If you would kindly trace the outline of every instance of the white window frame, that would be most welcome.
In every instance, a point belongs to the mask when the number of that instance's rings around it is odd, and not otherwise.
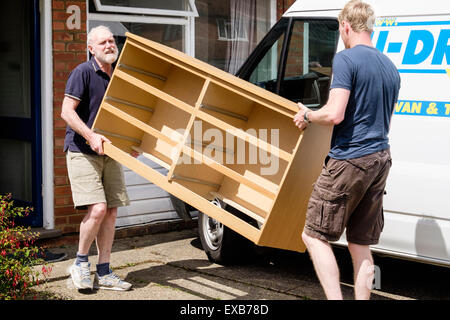
[[[195,5],[194,0],[187,0],[189,4],[191,10],[175,10],[153,9],[145,7],[129,7],[119,6],[105,5],[101,4],[101,0],[93,0],[96,7],[97,11],[110,12],[118,12],[134,14],[156,15],[169,16],[196,17],[199,17],[198,12]]]
[[[244,34],[243,33],[243,37],[239,37],[236,31],[235,34],[230,34],[231,32],[232,31],[228,32],[227,24],[231,25],[231,21],[223,18],[217,18],[216,21],[217,26],[218,30],[218,40],[225,41],[244,41],[248,42],[248,37],[247,30],[243,30]],[[231,27],[230,25],[230,29],[231,31]]]
[[[309,22],[304,22],[304,27],[303,25],[304,30],[303,41],[303,74],[305,74],[309,73]]]
[[[111,12],[115,12],[118,14],[104,13],[87,13],[88,31],[89,29],[89,20],[136,23],[155,24],[181,25],[183,27],[184,35],[183,48],[183,52],[195,58],[195,17],[198,17],[198,13],[193,0],[188,0],[193,11],[186,11],[164,10],[144,8],[133,8],[117,6],[107,6],[101,5],[100,0],[94,0],[94,4],[96,5],[97,11]],[[177,17],[173,12],[184,13],[178,17]],[[89,0],[86,0],[87,8],[89,8]],[[125,13],[134,13],[137,15],[123,14]],[[99,5],[97,8],[97,2]],[[147,15],[142,15],[144,13]]]

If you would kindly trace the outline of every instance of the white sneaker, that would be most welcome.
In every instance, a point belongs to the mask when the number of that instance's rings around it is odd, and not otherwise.
[[[88,262],[82,262],[78,265],[74,263],[70,268],[70,272],[73,283],[77,289],[93,289],[93,283],[90,274],[90,263]]]
[[[113,290],[120,291],[126,291],[131,289],[132,284],[127,282],[120,279],[120,277],[111,271],[112,272],[108,274],[100,277],[97,272],[95,273],[94,284],[94,288],[99,289]]]

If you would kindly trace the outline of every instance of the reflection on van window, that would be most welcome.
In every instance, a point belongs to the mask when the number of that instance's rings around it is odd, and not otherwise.
[[[293,24],[291,37],[289,45],[284,76],[282,80],[279,94],[295,102],[301,102],[311,108],[315,108],[320,107],[327,102],[331,77],[331,72],[332,60],[334,56],[339,36],[338,25],[338,21],[332,21],[296,20]]]
[[[288,19],[282,19],[276,24],[261,44],[264,55],[254,68],[247,80],[263,88],[272,92],[276,92],[277,79],[279,63],[286,32],[288,25]],[[248,77],[244,77],[245,80]]]

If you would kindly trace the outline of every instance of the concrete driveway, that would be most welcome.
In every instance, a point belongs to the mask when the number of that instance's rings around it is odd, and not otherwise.
[[[113,248],[111,266],[120,276],[133,284],[132,290],[125,292],[102,290],[87,292],[80,292],[74,288],[66,269],[75,261],[76,245],[68,245],[52,248],[52,252],[65,252],[69,255],[67,260],[51,264],[52,272],[47,282],[35,288],[48,299],[79,300],[247,300],[316,300],[325,298],[316,277],[308,255],[284,251],[272,251],[268,254],[259,256],[250,263],[238,266],[223,266],[209,262],[201,247],[196,228],[120,239],[116,239]],[[441,286],[439,279],[448,279],[449,269],[394,259],[375,257],[375,262],[381,269],[381,289],[373,290],[372,299],[376,300],[397,299],[450,299],[450,295],[445,286]],[[337,248],[335,250],[341,270],[342,287],[345,299],[353,299],[351,262],[346,250]],[[95,246],[93,245],[90,259],[92,272],[97,261]]]

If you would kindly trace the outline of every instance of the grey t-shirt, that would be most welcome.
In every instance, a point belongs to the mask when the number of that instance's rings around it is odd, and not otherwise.
[[[350,90],[350,94],[343,122],[334,126],[329,156],[336,159],[347,159],[356,158],[389,148],[389,141],[388,136],[391,118],[400,87],[400,77],[397,69],[390,59],[376,48],[363,45],[358,45],[352,48],[344,50],[336,54],[333,61],[333,76],[330,88],[342,88]]]

